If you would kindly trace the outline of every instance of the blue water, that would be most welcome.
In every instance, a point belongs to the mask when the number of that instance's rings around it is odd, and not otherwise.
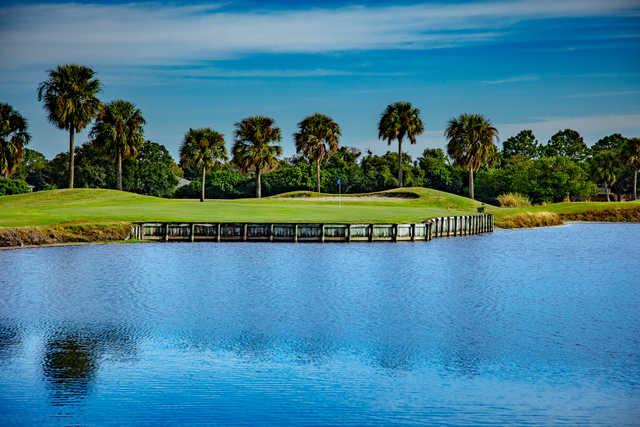
[[[499,231],[492,234],[417,243],[288,244],[228,243],[99,245],[0,251],[0,424],[195,424],[459,424],[580,424],[632,425],[640,422],[640,224],[574,224],[561,227],[520,231]]]

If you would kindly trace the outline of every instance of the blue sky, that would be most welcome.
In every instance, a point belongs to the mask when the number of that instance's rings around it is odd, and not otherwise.
[[[288,156],[295,151],[291,137],[298,121],[312,112],[331,114],[343,127],[342,144],[383,154],[389,147],[376,137],[377,118],[388,103],[406,99],[421,109],[427,131],[408,152],[417,156],[425,147],[444,147],[443,130],[451,116],[466,112],[484,113],[498,127],[502,141],[523,128],[532,128],[542,143],[558,129],[570,127],[581,132],[589,144],[612,132],[640,136],[640,2],[625,0],[398,2],[279,1],[228,1],[216,3],[194,2],[21,2],[0,4],[0,102],[9,102],[28,119],[32,136],[31,146],[50,157],[67,148],[67,134],[50,125],[36,97],[36,85],[46,77],[46,70],[60,63],[75,62],[93,66],[103,83],[102,100],[127,99],[139,106],[147,119],[146,137],[166,145],[175,156],[185,130],[191,127],[212,127],[224,133],[230,146],[234,122],[249,115],[262,114],[274,117],[284,133],[283,146]]]

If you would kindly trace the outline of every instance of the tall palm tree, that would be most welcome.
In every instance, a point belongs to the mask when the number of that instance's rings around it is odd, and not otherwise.
[[[318,194],[321,190],[320,173],[321,163],[326,160],[338,150],[339,140],[341,133],[339,125],[330,117],[319,113],[315,113],[301,121],[298,125],[299,131],[294,134],[294,138],[297,152],[302,154],[310,161],[316,163],[316,176],[317,188]]]
[[[493,141],[497,138],[498,132],[491,122],[483,116],[478,114],[463,114],[450,120],[444,134],[449,140],[447,148],[449,156],[457,163],[469,171],[469,189],[470,197],[474,200],[474,174],[480,167],[493,159],[497,153],[497,148]]]
[[[630,138],[627,142],[624,150],[627,160],[627,164],[631,167],[634,172],[634,180],[633,184],[634,200],[638,200],[637,189],[638,174],[640,170],[640,138]]]
[[[94,78],[95,72],[90,68],[75,64],[65,64],[48,71],[49,79],[40,83],[38,90],[38,100],[44,102],[44,106],[48,113],[48,120],[58,127],[69,131],[69,188],[74,188],[74,134],[85,128],[93,119],[100,109],[100,102],[97,97],[101,87],[99,80]]]
[[[591,160],[591,169],[592,175],[595,181],[604,186],[608,203],[610,200],[610,188],[616,183],[618,179],[621,167],[618,154],[615,150],[610,149],[606,149],[595,154]]]
[[[133,103],[123,100],[116,100],[107,104],[98,115],[90,134],[98,143],[112,154],[117,168],[117,186],[118,190],[123,190],[122,179],[122,165],[123,159],[132,159],[136,157],[139,149],[144,142],[144,132],[143,128],[145,121],[140,110]]]
[[[30,140],[30,136],[27,130],[27,122],[23,117],[8,104],[0,103],[0,174],[5,178],[9,178],[16,170],[24,155],[24,147]]]
[[[256,116],[243,119],[235,125],[235,140],[233,148],[233,161],[239,168],[241,172],[245,173],[254,170],[256,179],[256,197],[261,198],[261,174],[268,171],[276,168],[278,164],[277,156],[282,155],[282,147],[277,145],[272,145],[273,142],[277,142],[281,140],[281,134],[280,129],[274,126],[274,120],[270,118],[262,116]]]
[[[416,144],[416,137],[424,132],[424,125],[420,117],[420,113],[419,109],[413,107],[411,103],[407,102],[397,102],[387,106],[380,119],[378,127],[378,135],[379,139],[385,140],[390,144],[395,138],[398,142],[398,178],[399,186],[403,187],[402,150],[402,144],[405,136],[409,138],[411,144]]]
[[[202,170],[201,195],[200,201],[204,203],[205,197],[205,187],[206,173],[223,160],[227,160],[227,155],[224,138],[223,134],[209,128],[201,128],[199,129],[191,129],[185,134],[183,142],[180,149],[180,161],[182,167],[194,167]]]

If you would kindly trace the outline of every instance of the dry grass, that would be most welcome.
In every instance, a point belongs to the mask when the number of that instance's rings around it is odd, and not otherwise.
[[[558,214],[550,212],[524,212],[506,216],[496,220],[496,226],[503,228],[524,228],[560,225],[563,223],[562,218]]]
[[[118,223],[116,224],[60,224],[48,226],[32,227],[14,227],[0,228],[0,247],[19,247],[23,246],[57,244],[75,242],[101,242],[125,240],[129,238],[131,228],[129,224],[125,223]]]
[[[531,206],[531,202],[527,196],[517,193],[505,193],[507,194],[502,194],[497,197],[497,201],[498,201],[501,207],[511,207],[515,208],[522,207],[527,207]]]
[[[634,207],[625,209],[617,208],[594,210],[577,213],[562,214],[562,218],[567,220],[580,221],[611,222],[640,222],[640,207]]]

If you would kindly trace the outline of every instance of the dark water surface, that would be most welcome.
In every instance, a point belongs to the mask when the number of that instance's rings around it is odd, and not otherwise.
[[[0,251],[0,424],[199,423],[226,424],[551,424],[632,424],[640,422],[640,225],[575,224],[561,227],[522,231],[502,231],[487,235],[413,243],[292,244],[228,243],[100,245]]]

